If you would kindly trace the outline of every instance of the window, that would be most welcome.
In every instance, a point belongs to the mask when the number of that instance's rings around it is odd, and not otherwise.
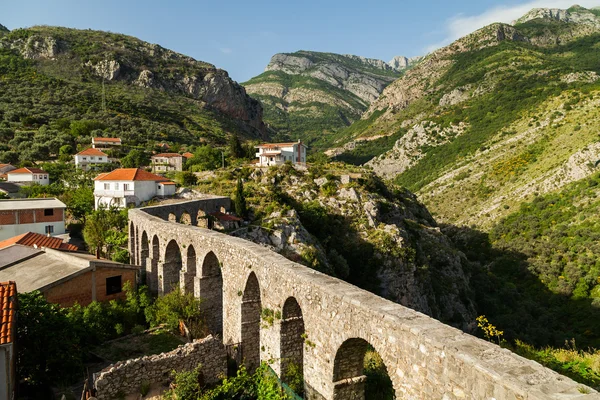
[[[48,234],[53,234],[53,227],[54,229],[53,225],[47,225],[49,226],[45,226],[45,233]]]
[[[114,184],[114,189],[117,190],[119,189],[119,184],[117,183]]]
[[[44,209],[44,216],[53,216],[54,214],[54,209]]]
[[[127,191],[128,189],[129,191],[129,184],[123,184],[123,190]]]
[[[94,160],[94,157],[92,156],[91,155],[90,160]]]
[[[44,175],[44,179],[48,179],[48,175]]]
[[[110,190],[110,184],[108,183],[104,183],[104,190]]]
[[[87,157],[82,157],[82,160],[85,161],[87,160]]]
[[[37,179],[37,175],[32,175],[33,179],[36,180]]]
[[[120,293],[122,292],[122,277],[120,274],[119,276],[115,276],[107,278],[106,279],[106,295],[110,295]]]

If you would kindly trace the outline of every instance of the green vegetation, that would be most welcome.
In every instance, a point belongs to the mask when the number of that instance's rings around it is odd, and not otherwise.
[[[83,231],[83,237],[90,251],[98,256],[106,257],[118,262],[129,263],[129,253],[127,249],[128,236],[127,229],[128,216],[127,215],[127,209],[121,210],[100,208],[87,216]]]
[[[394,146],[395,142],[401,138],[406,132],[406,130],[402,129],[391,135],[378,138],[373,140],[357,141],[354,149],[347,151],[333,158],[337,161],[340,161],[355,165],[362,165],[373,158],[382,154]],[[377,114],[373,113],[372,117]]]
[[[180,327],[182,321],[188,329],[192,338],[198,338],[205,337],[208,332],[202,316],[200,312],[200,306],[201,300],[195,297],[193,293],[183,293],[180,288],[176,288],[167,294],[156,299],[155,303],[145,309],[147,321],[153,326],[163,325],[172,331],[178,331]]]

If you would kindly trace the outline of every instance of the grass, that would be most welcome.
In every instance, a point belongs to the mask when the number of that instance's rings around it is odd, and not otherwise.
[[[186,343],[184,339],[169,332],[162,330],[158,330],[149,333],[137,335],[128,336],[122,339],[115,340],[104,344],[94,349],[94,353],[103,358],[113,362],[171,351],[180,345]]]

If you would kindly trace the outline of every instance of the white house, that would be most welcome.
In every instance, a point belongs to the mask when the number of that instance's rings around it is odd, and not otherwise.
[[[38,168],[26,167],[25,168],[21,168],[10,171],[7,174],[7,182],[36,183],[42,185],[49,185],[49,174],[41,169]]]
[[[93,148],[89,148],[78,153],[74,156],[75,160],[75,164],[77,168],[81,168],[83,171],[87,170],[90,164],[105,164],[109,162],[108,155],[97,149]]]
[[[38,233],[48,235],[59,235],[65,233],[65,213],[66,205],[55,198],[32,198],[30,199],[20,199],[0,200],[0,241],[25,233],[30,232]]]
[[[98,175],[95,179],[95,188],[94,192],[95,200],[95,208],[112,206],[120,208],[125,208],[131,205],[137,206],[141,203],[149,200],[155,197],[162,197],[173,196],[176,191],[175,183],[166,178],[150,173],[138,168],[121,168],[108,173]]]
[[[295,164],[302,164],[306,163],[306,154],[307,146],[303,144],[299,139],[298,142],[284,143],[268,143],[256,146],[258,151],[255,156],[258,157],[258,166],[264,166],[279,165],[289,161]]]
[[[92,138],[92,148],[99,149],[109,149],[121,146],[122,142],[120,138],[114,138],[94,137],[96,138]]]

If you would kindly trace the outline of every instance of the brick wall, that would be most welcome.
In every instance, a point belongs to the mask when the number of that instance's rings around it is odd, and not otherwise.
[[[126,296],[124,290],[120,293],[109,295],[106,294],[106,278],[120,275],[122,276],[121,280],[123,287],[127,281],[131,282],[135,288],[136,278],[136,270],[101,268],[96,271],[96,301],[109,301],[115,299],[125,299]]]
[[[12,211],[4,211],[0,212],[0,226],[3,225],[12,225],[16,223],[16,214]]]
[[[53,215],[49,216],[45,216],[44,213],[45,209],[27,210],[13,210],[0,212],[0,225],[13,225],[18,223],[21,224],[25,224],[49,222],[60,222],[64,220],[64,210],[60,208],[55,208],[53,211]]]

